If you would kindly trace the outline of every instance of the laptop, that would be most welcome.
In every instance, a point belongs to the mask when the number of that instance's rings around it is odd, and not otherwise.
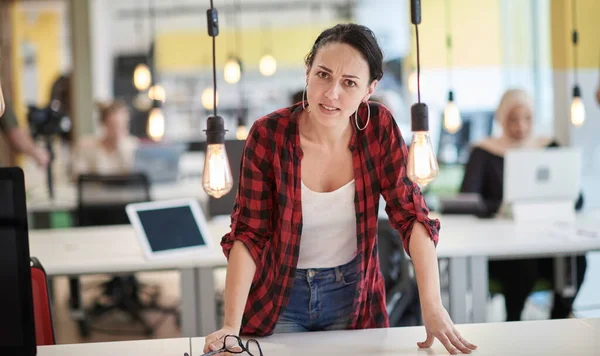
[[[0,294],[0,355],[7,356],[27,356],[36,354],[35,323],[33,311],[33,303],[29,245],[24,175],[22,169],[16,168],[0,168],[0,284],[3,290]]]
[[[504,168],[504,187],[503,194],[504,202],[510,203],[521,202],[566,201],[575,202],[581,190],[581,150],[574,148],[557,147],[553,148],[509,150],[505,155]]]
[[[214,248],[214,244],[203,213],[196,199],[178,199],[172,200],[156,201],[130,204],[126,206],[126,211],[131,223],[135,229],[136,235],[148,260],[203,254]]]
[[[145,173],[151,183],[172,183],[177,181],[179,177],[179,164],[181,155],[187,150],[187,144],[177,143],[175,144],[148,144],[142,145],[135,151],[134,166],[134,171],[140,173]]]

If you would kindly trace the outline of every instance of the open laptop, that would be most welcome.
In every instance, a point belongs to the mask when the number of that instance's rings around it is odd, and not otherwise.
[[[3,290],[0,294],[0,355],[7,356],[27,356],[36,354],[35,323],[33,311],[33,302],[26,204],[25,187],[23,171],[19,168],[0,168],[0,284]]]
[[[137,149],[135,155],[134,168],[134,172],[145,173],[151,183],[169,183],[176,182],[179,177],[179,168],[180,158],[187,148],[186,144],[179,143],[167,144],[162,143],[160,144],[148,144],[142,145]]]
[[[555,148],[510,150],[505,154],[504,169],[504,202],[510,203],[521,202],[567,201],[575,202],[581,190],[581,151],[575,148],[556,147]]]
[[[180,199],[176,200],[156,201],[130,204],[125,208],[147,259],[153,259],[173,257],[195,254],[200,254],[214,248],[214,244],[206,223],[205,217],[197,201],[193,199]]]

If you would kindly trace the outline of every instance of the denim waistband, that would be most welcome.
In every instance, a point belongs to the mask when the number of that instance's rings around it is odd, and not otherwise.
[[[338,280],[341,275],[348,275],[352,273],[357,273],[357,268],[358,256],[355,256],[351,261],[343,265],[338,266],[334,267],[324,268],[316,268],[296,269],[295,277],[305,279],[308,275],[315,279],[322,279],[332,277]]]

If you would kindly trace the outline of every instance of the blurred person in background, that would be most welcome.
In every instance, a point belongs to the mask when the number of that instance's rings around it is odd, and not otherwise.
[[[500,137],[490,137],[475,144],[466,167],[461,188],[462,193],[479,193],[487,210],[481,214],[486,217],[492,217],[499,211],[503,200],[503,183],[504,155],[509,149],[558,147],[558,143],[550,138],[533,136],[534,109],[533,101],[525,91],[518,89],[511,89],[504,94],[496,111],[495,117],[502,130]],[[499,281],[502,285],[508,321],[520,321],[525,303],[537,280],[542,278],[554,283],[554,258],[549,258],[535,259],[499,260],[489,262],[489,277]],[[552,319],[565,318],[571,314],[575,297],[564,297],[555,291],[553,308],[550,315]],[[576,289],[578,292],[583,280],[587,264],[585,255],[576,257]],[[583,207],[583,198],[581,194],[575,205],[576,211]],[[570,271],[570,259],[567,259]]]
[[[129,174],[133,169],[135,152],[139,146],[139,140],[137,137],[130,135],[129,127],[130,121],[130,114],[127,106],[123,101],[117,100],[107,104],[99,104],[99,116],[103,131],[100,137],[88,138],[84,138],[78,143],[74,152],[73,173],[75,177],[81,174],[101,174],[105,175],[118,174]]]

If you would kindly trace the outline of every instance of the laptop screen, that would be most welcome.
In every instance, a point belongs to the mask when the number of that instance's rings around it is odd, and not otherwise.
[[[177,207],[161,208],[149,210],[141,210],[137,212],[138,217],[146,235],[149,244],[152,251],[156,252],[191,247],[202,246],[206,243],[195,219],[190,206],[179,206]]]
[[[13,346],[22,346],[23,342],[22,333],[22,321],[20,297],[20,287],[18,269],[19,263],[17,253],[17,235],[16,228],[11,221],[15,216],[14,208],[13,185],[10,180],[0,179],[0,200],[3,202],[0,205],[0,278],[4,291],[0,295],[0,337],[0,347]]]

